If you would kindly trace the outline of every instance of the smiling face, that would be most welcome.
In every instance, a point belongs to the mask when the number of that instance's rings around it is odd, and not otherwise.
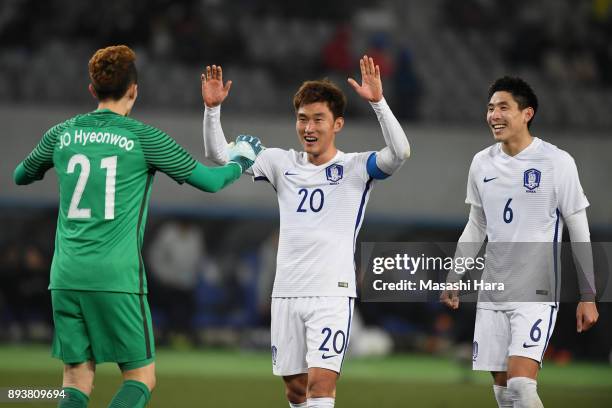
[[[325,163],[333,158],[337,150],[335,146],[335,136],[342,128],[345,120],[341,117],[335,118],[327,103],[325,102],[315,102],[300,106],[297,111],[296,130],[301,144],[304,150],[308,155],[309,161],[316,165]]]
[[[496,91],[491,97],[488,104],[487,115],[487,122],[491,130],[496,141],[507,143],[520,139],[524,137],[529,137],[528,124],[534,115],[534,110],[531,106],[524,109],[520,109],[519,105],[510,92],[504,91]]]

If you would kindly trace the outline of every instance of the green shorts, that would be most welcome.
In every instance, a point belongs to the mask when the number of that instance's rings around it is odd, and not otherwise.
[[[123,371],[142,367],[154,362],[155,352],[151,317],[146,295],[112,292],[104,292],[69,290],[52,290],[51,294],[55,329],[52,348],[52,355],[67,364],[75,364],[93,360],[96,364],[106,362],[117,362]]]

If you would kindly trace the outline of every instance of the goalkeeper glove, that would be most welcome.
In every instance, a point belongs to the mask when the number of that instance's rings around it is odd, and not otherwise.
[[[249,135],[239,135],[234,142],[229,145],[228,154],[231,162],[237,163],[240,167],[242,173],[252,166],[256,158],[265,148],[257,137]]]

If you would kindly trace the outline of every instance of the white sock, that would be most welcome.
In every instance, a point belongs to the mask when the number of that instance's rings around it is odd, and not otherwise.
[[[307,401],[307,408],[333,408],[335,403],[335,399],[333,398],[308,398]]]
[[[497,385],[493,385],[494,394],[499,408],[513,408],[513,403],[510,391],[506,387]]]
[[[307,408],[307,402],[299,403],[293,403],[289,402],[289,404],[290,408]]]
[[[537,393],[537,381],[526,377],[513,377],[507,381],[507,387],[511,394],[514,408],[543,408],[543,405]]]

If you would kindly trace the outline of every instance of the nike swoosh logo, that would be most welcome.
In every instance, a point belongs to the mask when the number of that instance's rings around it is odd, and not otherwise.
[[[327,359],[339,356],[337,355],[327,355],[323,354],[322,357],[323,359]]]
[[[485,182],[483,183],[485,183],[489,182],[498,178],[499,177],[495,177],[487,179],[486,176],[483,181]]]
[[[523,348],[529,348],[538,346],[538,344],[529,344],[529,345],[525,343],[523,343]]]
[[[296,173],[291,173],[288,171],[287,171],[283,174],[286,176],[290,176],[299,175]]]

